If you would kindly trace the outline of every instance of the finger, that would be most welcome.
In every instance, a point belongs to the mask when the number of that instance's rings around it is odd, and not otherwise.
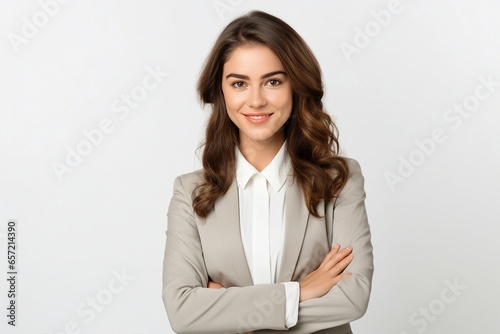
[[[333,278],[334,285],[338,284],[340,281],[344,279],[352,276],[352,273],[350,272],[346,273],[343,273]]]
[[[352,253],[352,248],[353,247],[349,246],[345,248],[341,250],[340,250],[336,253],[327,261],[326,261],[324,266],[327,270],[332,268],[341,261]]]
[[[335,261],[337,263],[341,261],[343,259],[351,254],[353,249],[352,249],[351,245],[340,250],[333,256],[331,260]]]
[[[353,260],[353,256],[354,255],[350,254],[334,265],[329,271],[332,276],[333,277],[334,277],[342,273],[346,268],[352,261]]]
[[[217,289],[222,288],[222,285],[219,284],[215,282],[211,281],[209,281],[208,286],[208,288]]]
[[[323,266],[340,250],[340,244],[336,244],[329,252],[325,257],[319,267],[321,268]]]

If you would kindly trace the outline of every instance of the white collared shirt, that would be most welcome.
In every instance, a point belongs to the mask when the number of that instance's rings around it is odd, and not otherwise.
[[[260,172],[248,162],[236,147],[236,176],[238,187],[241,236],[247,261],[254,284],[263,284],[278,283],[277,280],[283,252],[286,220],[285,213],[286,180],[290,169],[290,163],[286,151],[286,141],[268,166]],[[299,292],[299,282],[281,282],[285,285],[286,297],[286,326],[289,328],[297,324],[298,317]]]

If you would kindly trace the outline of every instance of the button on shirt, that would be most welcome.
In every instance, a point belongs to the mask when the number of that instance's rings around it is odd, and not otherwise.
[[[270,164],[260,172],[247,161],[236,147],[236,177],[238,186],[239,198],[240,226],[242,240],[247,261],[254,284],[266,284],[275,283],[280,269],[284,243],[286,217],[285,213],[286,179],[291,166],[286,152],[286,141]],[[286,321],[285,325],[289,328],[295,325],[298,319],[299,289],[299,282],[283,282],[286,294]]]

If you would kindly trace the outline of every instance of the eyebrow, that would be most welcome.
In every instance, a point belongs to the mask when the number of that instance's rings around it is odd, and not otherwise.
[[[265,79],[269,77],[271,77],[278,74],[282,74],[286,76],[286,73],[283,71],[275,71],[268,73],[261,76],[261,79]],[[232,77],[240,79],[249,80],[249,78],[248,76],[234,73],[231,73],[227,75],[226,78],[227,79],[230,77]]]

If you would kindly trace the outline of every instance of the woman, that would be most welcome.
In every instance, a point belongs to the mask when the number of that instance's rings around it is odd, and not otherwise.
[[[180,333],[228,333],[278,331],[293,333],[351,333],[349,322],[365,314],[370,294],[373,265],[371,238],[364,203],[363,177],[357,161],[338,156],[338,143],[333,122],[323,108],[321,100],[323,93],[320,68],[313,54],[301,37],[285,22],[266,13],[254,11],[231,22],[219,36],[205,64],[198,83],[198,92],[202,101],[212,105],[212,112],[207,125],[203,157],[203,169],[177,178],[168,212],[168,225],[163,278],[163,298],[172,329]]]

